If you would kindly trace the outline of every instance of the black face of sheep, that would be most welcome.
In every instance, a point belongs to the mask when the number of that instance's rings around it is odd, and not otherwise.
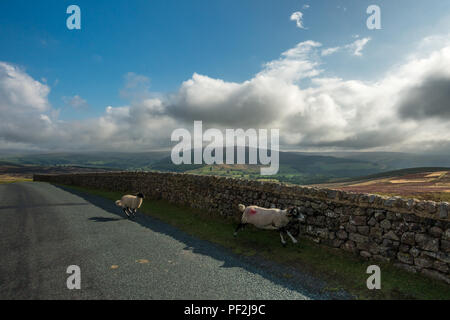
[[[145,198],[143,194],[142,193],[138,193],[137,196],[139,198],[145,199],[143,198]]]
[[[300,213],[297,207],[291,207],[287,209],[287,216],[290,218],[298,218]]]

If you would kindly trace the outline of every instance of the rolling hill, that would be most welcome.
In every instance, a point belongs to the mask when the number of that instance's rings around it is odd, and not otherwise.
[[[297,184],[343,183],[358,180],[365,180],[400,175],[404,173],[410,173],[431,172],[438,166],[441,171],[450,166],[449,157],[432,155],[416,155],[401,153],[379,152],[350,152],[318,153],[280,152],[280,166],[278,174],[273,176],[260,176],[260,165],[222,165],[190,164],[174,165],[167,151],[156,152],[126,153],[108,152],[28,154],[19,155],[7,154],[0,157],[0,167],[5,168],[12,165],[25,166],[21,169],[15,171],[28,172],[36,170],[49,172],[53,170],[62,171],[62,167],[66,167],[65,171],[83,170],[87,168],[105,170],[149,171],[184,172],[199,174],[229,176],[252,179],[276,180],[282,182]],[[420,169],[411,169],[416,164],[423,164]],[[246,159],[248,159],[250,149],[246,148]],[[404,171],[391,171],[399,168]],[[431,168],[421,168],[425,166]]]
[[[425,168],[412,168],[386,172],[356,179],[348,179],[344,182],[321,184],[315,185],[319,187],[325,187],[340,190],[361,193],[368,193],[392,196],[399,196],[409,198],[415,198],[424,200],[443,201],[450,201],[450,168],[427,167]]]

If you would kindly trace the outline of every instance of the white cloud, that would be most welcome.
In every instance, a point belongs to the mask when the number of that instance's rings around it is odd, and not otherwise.
[[[322,56],[326,56],[331,55],[339,51],[340,49],[341,51],[341,47],[333,47],[331,48],[327,48],[322,50],[321,54]]]
[[[335,47],[323,49],[321,53],[322,56],[328,56],[333,54],[344,49],[348,51],[353,55],[356,56],[363,56],[362,52],[367,43],[372,39],[368,36],[367,38],[359,39],[348,45]]]
[[[366,38],[359,39],[355,41],[355,42],[348,46],[349,49],[353,50],[353,55],[358,56],[362,56],[362,51],[366,45],[371,39],[370,37],[366,37]]]
[[[303,24],[303,13],[299,11],[297,11],[292,14],[290,18],[291,21],[296,21],[296,23],[297,27],[302,29],[306,29]]]
[[[34,111],[43,112],[50,108],[50,106],[47,100],[47,96],[50,90],[47,85],[35,80],[22,70],[13,65],[2,62],[0,62],[0,109],[1,113],[10,111],[12,105],[14,108],[14,112],[23,113]]]
[[[72,97],[67,97],[65,96],[61,99],[65,102],[64,103],[76,109],[79,109],[88,107],[88,105],[87,101],[78,95],[76,95]]]
[[[150,96],[150,80],[148,77],[134,73],[135,72],[128,72],[124,77],[124,89],[120,90],[120,94],[122,98],[137,100],[146,98]]]

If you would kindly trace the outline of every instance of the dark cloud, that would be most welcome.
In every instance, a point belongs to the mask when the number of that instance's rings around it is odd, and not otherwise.
[[[433,118],[441,118],[450,119],[450,77],[433,77],[425,80],[421,85],[411,88],[405,93],[405,97],[399,108],[399,115],[405,118],[419,120]]]
[[[313,140],[317,137],[320,137],[320,132],[318,131],[311,135],[306,135],[304,141],[298,144],[298,147],[334,148],[338,148],[356,150],[381,147],[385,147],[394,144],[400,143],[406,140],[409,134],[393,128],[391,128],[384,131],[376,130],[370,130],[356,133],[345,139],[335,140],[331,139],[328,141],[321,141]],[[325,129],[322,133],[323,137],[326,133]]]

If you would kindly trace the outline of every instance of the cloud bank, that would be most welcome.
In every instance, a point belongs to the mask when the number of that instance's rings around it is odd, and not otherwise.
[[[70,151],[91,150],[144,151],[171,146],[170,135],[175,128],[190,128],[195,120],[203,120],[204,127],[229,128],[280,128],[281,148],[292,148],[306,150],[362,150],[450,152],[450,45],[446,41],[425,55],[412,55],[403,63],[390,70],[381,78],[371,82],[325,77],[321,58],[323,54],[322,44],[314,41],[305,41],[282,53],[279,58],[264,64],[259,72],[250,79],[239,83],[222,80],[195,73],[180,85],[178,91],[157,98],[149,94],[149,79],[133,73],[125,75],[125,85],[119,93],[124,97],[129,97],[130,103],[125,106],[108,106],[101,117],[80,121],[62,121],[58,119],[58,113],[48,102],[49,86],[32,78],[22,69],[9,63],[0,62],[0,148],[12,147],[48,150],[66,150]],[[354,42],[353,52],[356,56],[368,41]]]

